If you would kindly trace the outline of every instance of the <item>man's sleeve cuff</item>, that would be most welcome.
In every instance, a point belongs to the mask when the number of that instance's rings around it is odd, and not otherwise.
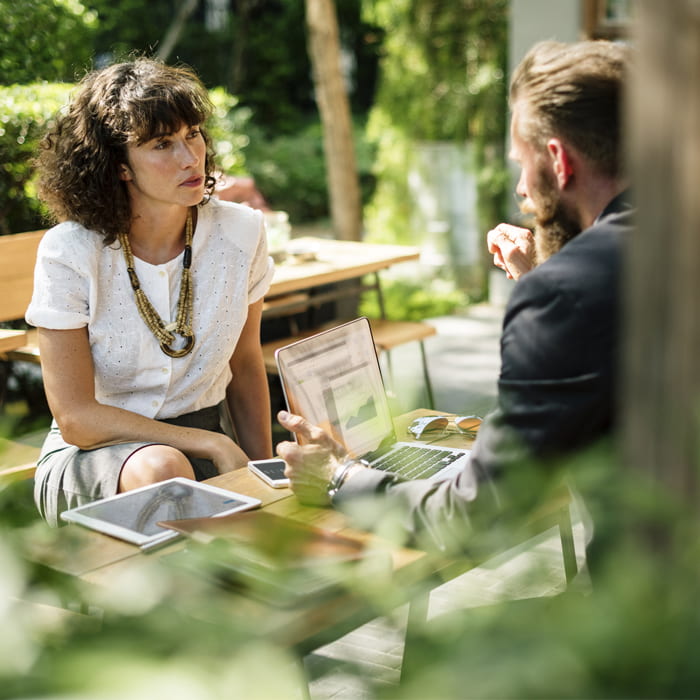
[[[388,472],[370,468],[365,468],[354,473],[351,478],[347,479],[335,494],[332,500],[333,504],[339,504],[345,501],[359,497],[375,494],[384,491],[387,486],[396,482],[397,480],[396,476]]]

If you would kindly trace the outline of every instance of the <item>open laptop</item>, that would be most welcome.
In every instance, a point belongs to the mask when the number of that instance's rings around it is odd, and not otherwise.
[[[397,473],[406,478],[447,479],[461,471],[468,461],[469,450],[398,441],[395,433],[368,318],[362,317],[285,346],[276,350],[276,361],[288,409],[324,429],[347,448],[352,456],[367,460],[372,467]]]

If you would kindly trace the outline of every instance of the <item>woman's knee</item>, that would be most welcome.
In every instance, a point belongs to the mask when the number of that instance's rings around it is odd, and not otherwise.
[[[120,474],[119,487],[120,492],[159,482],[176,477],[195,478],[192,466],[187,457],[180,451],[168,445],[149,445],[138,450],[127,459]]]

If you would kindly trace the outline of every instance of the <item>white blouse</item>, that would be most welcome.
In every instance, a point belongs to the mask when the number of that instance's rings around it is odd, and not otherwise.
[[[118,407],[152,418],[169,418],[217,404],[224,399],[232,374],[228,364],[246,321],[249,305],[265,296],[275,268],[267,253],[263,214],[258,210],[213,198],[200,208],[192,245],[193,315],[192,324],[195,337],[193,352],[181,358],[171,358],[161,351],[159,343],[138,313],[123,254],[118,242],[106,247],[101,236],[74,222],[64,222],[47,231],[40,244],[35,271],[33,296],[25,316],[28,324],[49,329],[73,329],[87,326],[94,367],[96,401]],[[165,324],[175,319],[181,279],[183,253],[163,265],[152,265],[136,257],[135,267],[141,286]]]

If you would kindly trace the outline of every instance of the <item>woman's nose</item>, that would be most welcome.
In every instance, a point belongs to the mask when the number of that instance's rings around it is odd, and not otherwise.
[[[191,146],[187,143],[183,142],[180,149],[180,159],[182,167],[189,167],[198,163],[199,161],[199,156],[196,150]]]

